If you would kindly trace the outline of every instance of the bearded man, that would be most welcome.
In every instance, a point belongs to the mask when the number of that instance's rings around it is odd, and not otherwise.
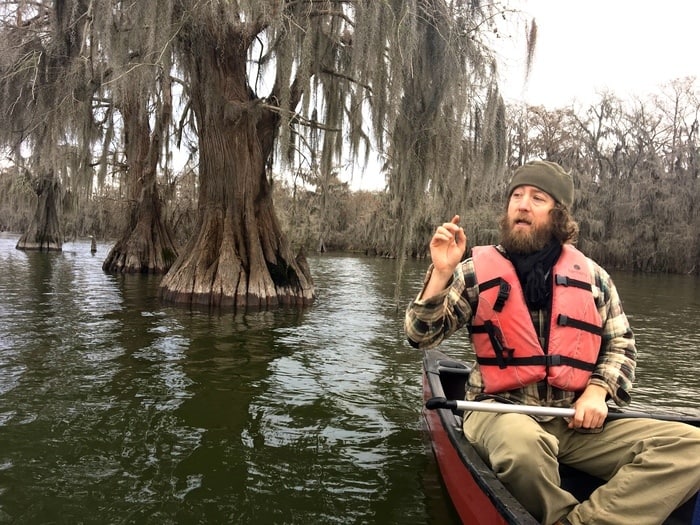
[[[574,200],[573,177],[556,162],[532,161],[515,170],[508,188],[507,211],[500,221],[501,239],[500,245],[474,247],[466,260],[462,260],[468,241],[457,216],[437,228],[430,242],[431,264],[421,291],[406,311],[405,328],[409,343],[416,348],[432,348],[461,328],[467,328],[477,358],[468,380],[466,400],[575,408],[574,416],[568,419],[512,413],[470,412],[464,415],[463,434],[512,493],[541,524],[661,524],[670,513],[700,489],[700,429],[681,423],[638,418],[606,421],[609,399],[621,407],[629,404],[637,356],[635,340],[613,281],[605,270],[574,247],[579,228],[570,213]],[[607,481],[582,503],[560,486],[559,461]]]

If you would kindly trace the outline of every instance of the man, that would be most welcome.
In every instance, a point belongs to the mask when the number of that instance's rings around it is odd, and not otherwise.
[[[477,360],[469,377],[467,399],[575,408],[575,415],[568,420],[511,413],[501,414],[473,411],[464,416],[464,434],[503,483],[542,524],[660,524],[678,506],[700,490],[700,430],[687,424],[646,419],[625,419],[606,422],[608,398],[621,406],[629,404],[637,354],[633,335],[610,275],[574,247],[579,227],[569,213],[575,197],[572,176],[556,163],[536,160],[517,168],[509,185],[507,211],[500,221],[501,245],[473,248],[470,258],[462,260],[468,242],[457,216],[438,227],[429,244],[432,261],[422,290],[406,311],[406,334],[414,348],[434,347],[458,329],[467,326]],[[559,461],[608,481],[582,503],[560,487]]]

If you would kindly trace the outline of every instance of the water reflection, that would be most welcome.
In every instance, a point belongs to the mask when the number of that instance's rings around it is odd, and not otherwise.
[[[700,408],[697,397],[700,387],[700,332],[698,322],[700,315],[700,278],[684,275],[654,275],[621,273],[615,279],[635,333],[639,353],[637,379],[634,392],[634,406],[644,409],[665,410],[700,415]]]
[[[308,519],[314,517],[320,522],[354,521],[367,512],[365,507],[356,505],[357,498],[369,504],[372,495],[381,495],[385,491],[389,436],[401,430],[383,414],[378,387],[384,379],[387,366],[378,346],[371,344],[374,334],[392,321],[377,313],[381,299],[374,291],[373,277],[366,262],[353,258],[334,258],[318,261],[316,268],[319,282],[324,283],[314,310],[302,325],[277,331],[276,343],[290,350],[269,365],[270,375],[260,383],[261,391],[250,403],[250,426],[244,431],[243,438],[250,449],[275,451],[260,463],[259,453],[251,456],[254,460],[248,473],[247,483],[250,490],[264,494],[270,493],[273,478],[290,480],[274,483],[277,499],[282,494],[291,516]],[[263,467],[280,455],[290,458],[278,473]]]

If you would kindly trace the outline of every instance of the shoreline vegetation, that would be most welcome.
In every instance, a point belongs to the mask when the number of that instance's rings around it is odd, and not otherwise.
[[[698,166],[694,158],[679,159],[670,169],[667,154],[642,158],[640,153],[626,162],[620,143],[614,145],[612,129],[606,131],[608,146],[593,150],[579,116],[571,109],[546,112],[543,108],[521,108],[529,123],[529,143],[518,148],[538,152],[546,137],[535,132],[546,128],[546,123],[558,125],[553,136],[567,136],[566,126],[580,126],[579,142],[570,141],[565,150],[560,143],[553,146],[558,161],[572,168],[577,187],[574,214],[581,228],[578,246],[610,269],[659,273],[700,274],[700,188]],[[395,203],[389,191],[353,190],[334,173],[320,188],[303,181],[295,184],[280,180],[273,185],[275,210],[281,226],[294,250],[308,253],[350,253],[389,258],[396,258],[394,234],[398,229],[392,210]],[[497,224],[509,171],[505,169],[500,177],[478,181],[461,181],[464,186],[473,186],[450,205],[435,191],[426,191],[417,214],[419,219],[407,246],[406,255],[410,258],[428,258],[428,240],[435,224],[454,213],[460,214],[467,233],[469,245],[497,243]],[[122,234],[125,200],[118,189],[107,185],[100,188],[100,194],[80,199],[68,192],[63,195],[61,217],[65,242],[93,238],[110,243]],[[190,173],[181,175],[161,191],[164,219],[171,227],[178,245],[182,247],[192,233],[197,219],[196,176]],[[21,234],[29,226],[35,206],[36,196],[30,186],[9,172],[0,173],[0,231]],[[622,109],[622,102],[607,95],[584,113],[590,114],[613,103]],[[658,142],[649,146],[666,152],[670,149]],[[522,129],[522,120],[511,124],[511,129]],[[688,147],[684,150],[689,154],[698,151]],[[641,133],[651,134],[652,130],[637,130]]]
[[[514,106],[507,107],[507,166],[514,166],[536,157],[557,161],[572,171],[577,189],[573,213],[580,226],[579,248],[610,269],[661,273],[700,274],[700,156],[696,122],[677,117],[689,113],[698,97],[694,78],[665,85],[663,95],[629,103],[604,93],[591,107],[548,110],[542,107]],[[400,220],[396,210],[404,205],[401,196],[392,195],[392,191],[353,191],[336,170],[327,174],[306,174],[290,181],[276,175],[271,176],[275,211],[282,229],[294,251],[308,253],[340,252],[395,258]],[[428,185],[414,210],[414,226],[408,234],[404,252],[408,258],[427,258],[428,239],[435,225],[456,213],[462,217],[470,246],[498,242],[497,224],[511,168],[478,172],[465,164],[463,176],[448,187]],[[125,209],[133,205],[123,194],[123,187],[103,184],[89,196],[63,190],[60,200],[60,220],[65,240],[94,237],[100,240],[118,239],[127,226]],[[158,182],[164,220],[171,228],[177,246],[183,246],[193,234],[197,219],[197,173],[193,169]],[[8,169],[0,172],[0,231],[26,232],[36,208],[37,196],[28,177]],[[674,113],[669,110],[671,100],[677,105]]]

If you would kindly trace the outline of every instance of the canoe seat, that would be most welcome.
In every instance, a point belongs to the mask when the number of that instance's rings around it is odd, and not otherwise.
[[[463,375],[468,376],[471,371],[471,367],[468,366],[461,362],[448,359],[438,360],[438,370],[442,376],[443,372],[451,374]]]
[[[465,398],[467,379],[472,368],[463,363],[447,359],[438,361],[438,370],[445,397],[448,399],[462,400]],[[461,434],[462,430],[462,421],[463,411],[456,409],[452,411],[456,419],[456,424]]]

